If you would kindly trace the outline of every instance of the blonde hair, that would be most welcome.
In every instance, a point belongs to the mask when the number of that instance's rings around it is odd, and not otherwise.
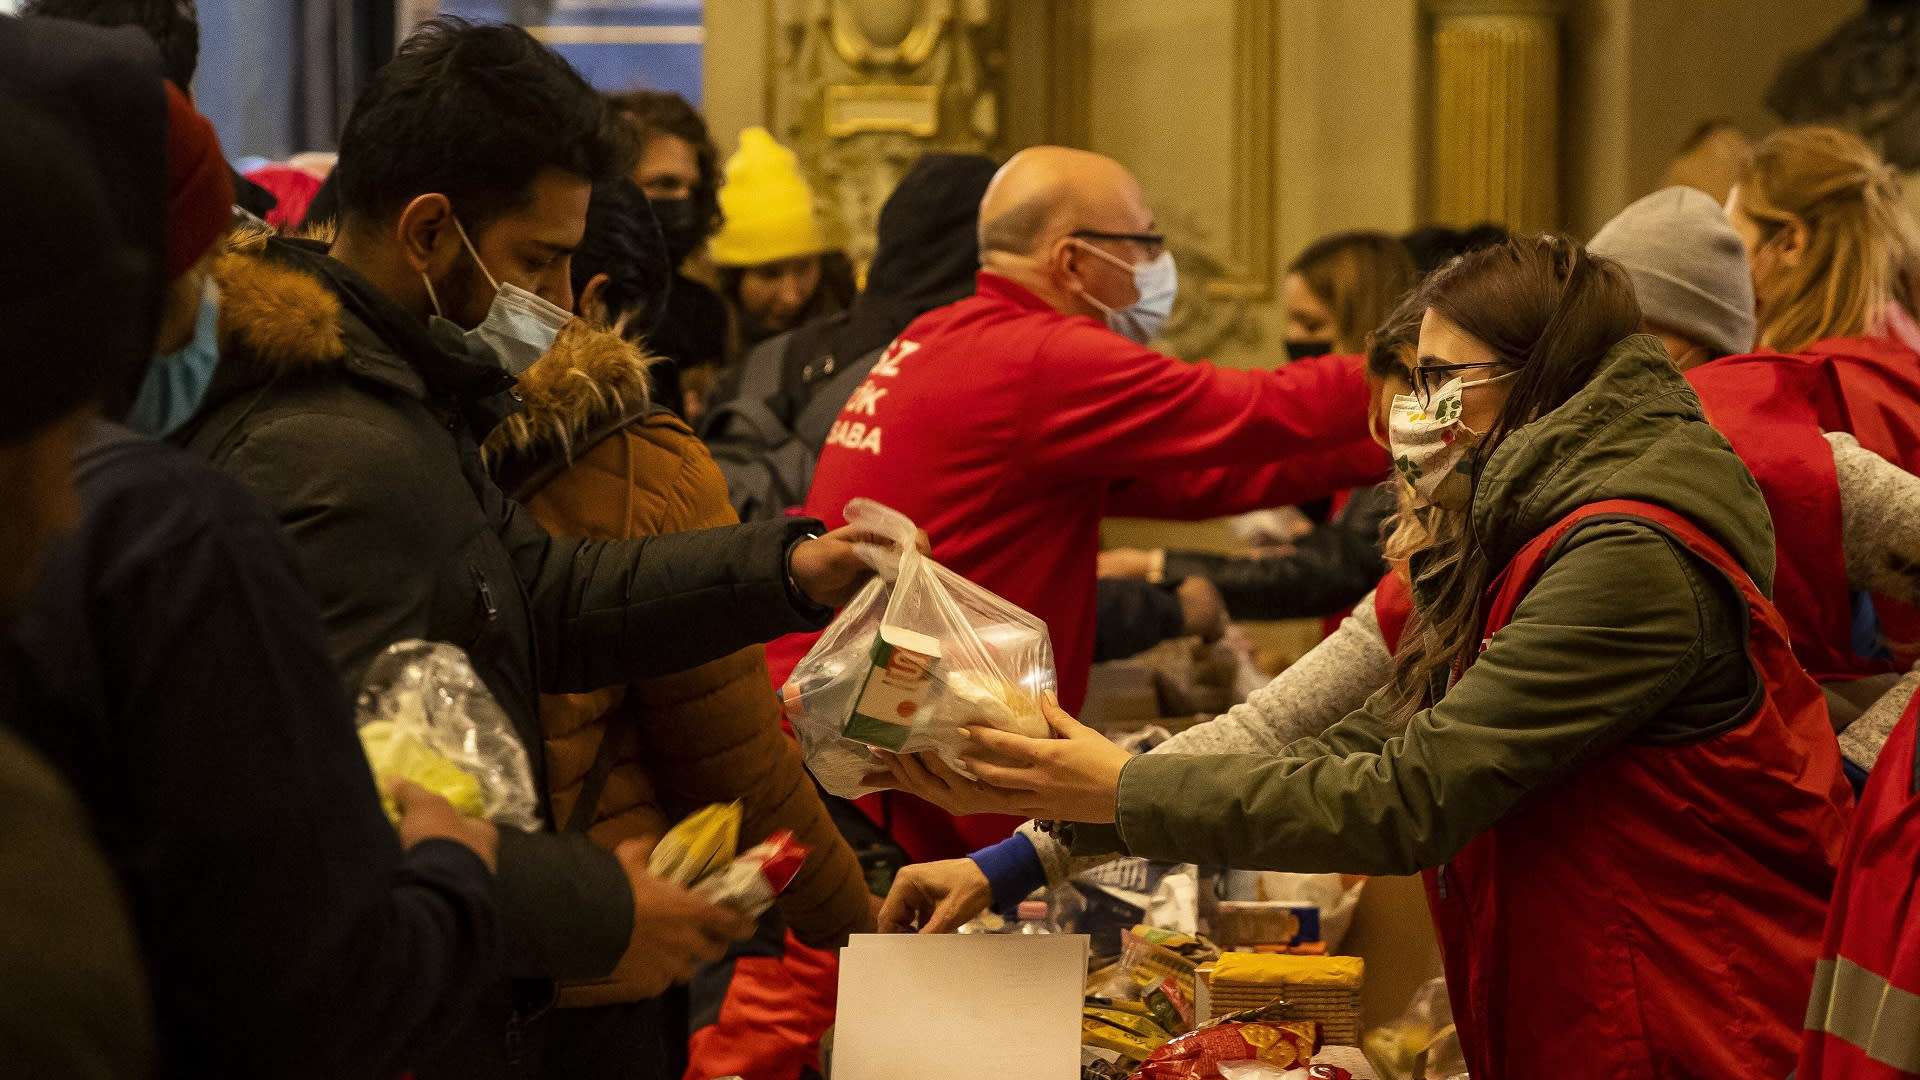
[[[1807,247],[1798,265],[1777,270],[1755,285],[1761,311],[1759,345],[1783,352],[1797,352],[1820,340],[1877,333],[1884,322],[1887,305],[1896,303],[1915,311],[1915,286],[1920,283],[1920,232],[1902,204],[1898,175],[1858,135],[1833,127],[1807,126],[1782,129],[1761,142],[1739,187],[1739,207],[1763,225],[1765,241],[1771,241],[1782,229],[1797,221],[1807,230]]]
[[[1381,232],[1355,231],[1330,235],[1307,247],[1288,267],[1288,272],[1299,274],[1314,297],[1327,307],[1335,322],[1334,347],[1340,353],[1364,352],[1367,334],[1383,323],[1417,282],[1418,273],[1411,254],[1399,238]]]

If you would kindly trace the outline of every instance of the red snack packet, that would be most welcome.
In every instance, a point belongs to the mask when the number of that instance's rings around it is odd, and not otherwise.
[[[1320,1045],[1318,1023],[1311,1021],[1226,1021],[1172,1040],[1148,1056],[1132,1080],[1221,1080],[1220,1064],[1228,1062],[1257,1061],[1286,1069],[1307,1066]]]
[[[732,908],[753,919],[765,912],[799,872],[809,852],[788,830],[780,830],[738,857],[724,869],[703,879],[692,890],[717,904]]]

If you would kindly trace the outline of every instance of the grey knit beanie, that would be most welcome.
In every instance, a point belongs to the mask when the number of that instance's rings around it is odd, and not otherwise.
[[[1631,277],[1644,318],[1649,323],[1700,342],[1720,354],[1742,354],[1753,350],[1756,334],[1755,303],[1749,267],[1742,241],[1727,221],[1722,209],[1709,195],[1690,187],[1670,187],[1640,199],[1607,223],[1587,246],[1592,253],[1618,261]]]

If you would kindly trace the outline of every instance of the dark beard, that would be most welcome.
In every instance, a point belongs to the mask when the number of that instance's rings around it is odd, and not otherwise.
[[[465,330],[471,330],[485,320],[487,307],[475,307],[479,296],[491,296],[492,290],[483,277],[473,259],[463,254],[458,267],[445,281],[434,283],[433,289],[440,303],[440,314]]]

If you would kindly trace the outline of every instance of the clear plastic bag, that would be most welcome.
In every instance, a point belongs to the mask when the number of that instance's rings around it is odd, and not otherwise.
[[[1437,1080],[1465,1075],[1466,1067],[1455,1029],[1444,977],[1436,977],[1419,987],[1401,1017],[1368,1032],[1364,1041],[1367,1054],[1388,1080]]]
[[[959,772],[960,727],[987,726],[1038,737],[1051,735],[1040,706],[1044,694],[1056,689],[1054,661],[1046,625],[1034,616],[920,554],[915,545],[918,529],[903,515],[868,499],[849,502],[845,518],[892,539],[890,546],[862,546],[861,554],[879,574],[856,595],[794,669],[782,696],[808,765],[827,792],[850,799],[879,789],[860,783],[877,766],[870,748],[877,746],[904,753],[932,751]]]
[[[500,825],[533,832],[542,826],[528,758],[506,715],[473,668],[464,651],[450,644],[410,640],[390,646],[371,664],[358,700],[357,724],[389,816],[397,814],[386,789],[391,780],[402,776],[444,796],[462,811]]]

